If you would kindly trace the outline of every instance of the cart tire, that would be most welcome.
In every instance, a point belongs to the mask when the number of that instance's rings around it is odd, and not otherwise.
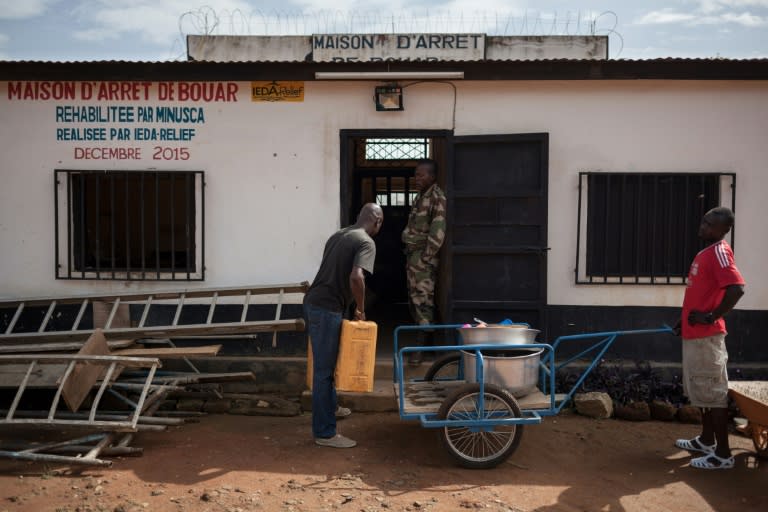
[[[768,459],[768,427],[753,423],[748,426],[750,428],[754,446],[758,457]]]
[[[425,374],[424,380],[428,381],[439,380],[459,380],[460,360],[461,356],[460,353],[447,353],[436,359]]]
[[[483,469],[495,467],[508,458],[518,448],[523,432],[523,424],[497,426],[481,431],[467,427],[444,427],[440,430],[442,443],[448,451],[463,467],[471,469]],[[438,419],[449,420],[453,418],[470,419],[479,419],[476,406],[480,393],[480,383],[470,383],[458,389],[444,400],[438,412]],[[507,390],[491,384],[484,384],[485,419],[492,414],[497,417],[507,418],[522,417],[521,411],[516,400]]]

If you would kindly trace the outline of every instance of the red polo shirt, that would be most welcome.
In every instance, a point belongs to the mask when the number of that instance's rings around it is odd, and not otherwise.
[[[694,339],[712,336],[721,333],[726,333],[726,326],[723,318],[719,318],[712,324],[702,324],[690,325],[687,320],[689,312],[693,310],[708,313],[715,309],[722,301],[727,286],[734,285],[741,285],[746,284],[735,264],[732,249],[724,239],[707,247],[699,252],[694,259],[689,271],[688,280],[682,307],[682,339]]]

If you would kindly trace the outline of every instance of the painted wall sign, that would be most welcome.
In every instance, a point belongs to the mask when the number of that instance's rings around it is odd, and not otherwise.
[[[304,81],[255,81],[251,83],[251,100],[257,102],[304,102]]]
[[[192,146],[205,124],[208,105],[216,103],[237,103],[240,84],[233,82],[148,82],[126,81],[94,82],[84,81],[19,81],[7,83],[6,99],[10,102],[50,102],[51,118],[54,122],[51,136],[56,143],[71,146],[73,160],[190,160]]]
[[[312,34],[313,61],[320,62],[360,61],[407,61],[411,60],[436,61],[481,60],[485,58],[485,34],[437,34]]]

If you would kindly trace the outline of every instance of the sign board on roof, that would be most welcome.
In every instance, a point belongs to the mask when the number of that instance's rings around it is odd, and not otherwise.
[[[456,61],[481,60],[485,58],[485,34],[458,33],[446,34],[424,33],[426,34],[316,34],[311,37],[313,61],[319,62],[408,61]]]

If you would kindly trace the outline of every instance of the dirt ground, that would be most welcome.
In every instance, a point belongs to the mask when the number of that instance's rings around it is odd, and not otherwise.
[[[161,433],[140,434],[132,444],[145,448],[142,457],[115,458],[112,468],[73,470],[57,466],[0,459],[0,511],[111,511],[287,511],[458,511],[462,510],[521,511],[698,511],[768,511],[768,461],[755,459],[750,440],[734,434],[732,438],[737,468],[727,471],[703,471],[688,467],[689,455],[673,447],[675,438],[696,435],[697,426],[674,423],[594,420],[570,414],[545,419],[542,424],[526,427],[519,449],[503,464],[492,470],[468,470],[457,467],[439,442],[437,431],[399,420],[398,413],[355,414],[339,423],[339,431],[359,441],[358,447],[346,451],[315,446],[310,436],[310,415],[287,418],[217,415]]]

